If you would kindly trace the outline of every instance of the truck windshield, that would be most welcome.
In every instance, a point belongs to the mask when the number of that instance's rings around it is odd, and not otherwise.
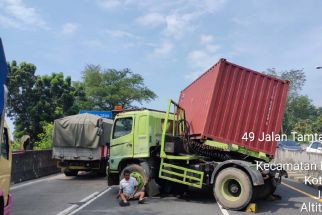
[[[128,134],[131,133],[132,129],[132,124],[133,120],[132,117],[127,117],[129,118],[120,118],[115,121],[113,132],[113,139],[115,139]]]

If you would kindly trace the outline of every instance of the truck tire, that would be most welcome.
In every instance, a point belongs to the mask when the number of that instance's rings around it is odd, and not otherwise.
[[[119,181],[118,174],[108,174],[107,177],[107,182],[108,186],[117,185],[119,185]]]
[[[64,170],[64,172],[65,176],[69,176],[67,177],[73,176],[77,176],[78,174],[78,170],[69,170],[68,169]]]
[[[241,210],[245,208],[250,202],[252,198],[253,192],[253,188],[251,180],[247,174],[243,171],[239,169],[233,167],[229,167],[220,171],[216,178],[213,190],[216,199],[224,208],[232,210]]]
[[[148,172],[146,172],[144,168],[137,164],[131,164],[127,166],[122,170],[120,177],[120,179],[121,181],[124,177],[124,172],[125,170],[129,170],[130,171],[130,175],[136,179],[139,185],[138,184],[138,189],[141,190],[143,190],[145,186],[148,182],[149,181],[149,177]]]
[[[268,179],[264,181],[264,185],[259,186],[255,187],[254,192],[254,199],[258,199],[260,200],[265,199],[272,195],[275,191],[277,187],[277,184],[275,180],[273,179]]]
[[[97,172],[99,176],[105,177],[106,175],[106,171],[107,161],[101,161],[100,164],[100,168]]]

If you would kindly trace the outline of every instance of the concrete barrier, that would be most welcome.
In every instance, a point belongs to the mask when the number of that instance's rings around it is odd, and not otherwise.
[[[29,150],[25,151],[13,152],[12,173],[11,181],[14,183],[18,183],[24,181],[38,178],[52,174],[59,173],[61,169],[58,169],[56,165],[56,161],[52,160],[52,150],[42,150],[36,151]],[[307,163],[312,164],[316,164],[318,168],[317,170],[312,169],[310,170],[297,170],[297,172],[308,176],[318,177],[322,176],[322,154],[308,153],[304,151],[302,152],[295,152],[289,151],[277,150],[274,161],[272,162],[278,163],[303,164]]]
[[[19,151],[13,153],[12,170],[12,175],[11,180],[13,183],[17,183],[28,180],[34,179],[56,173],[61,172],[56,166],[56,162],[52,158],[52,150],[43,150],[35,151],[29,150],[31,151]]]
[[[322,176],[322,154],[312,153],[307,153],[306,151],[300,152],[286,151],[282,150],[278,150],[276,153],[275,158],[273,162],[277,163],[286,164],[298,165],[303,164],[303,165],[312,166],[316,165],[316,169],[312,168],[311,168],[307,170],[303,169],[299,169],[294,171],[288,170],[288,172],[296,173],[300,173],[304,175],[309,176],[315,177],[317,178]]]

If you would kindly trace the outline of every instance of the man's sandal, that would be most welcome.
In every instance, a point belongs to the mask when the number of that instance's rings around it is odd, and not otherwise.
[[[119,203],[121,207],[128,206],[131,204],[127,201],[128,202],[124,202],[122,199]]]

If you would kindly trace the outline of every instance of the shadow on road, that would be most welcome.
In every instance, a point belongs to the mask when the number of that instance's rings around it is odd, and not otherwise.
[[[139,206],[137,201],[131,201],[129,207],[120,207],[119,202],[116,198],[118,191],[118,186],[113,186],[111,190],[100,198],[96,199],[93,203],[77,213],[77,215],[93,214],[97,215],[104,214],[115,214],[133,215],[140,214],[144,215],[161,214],[174,215],[183,214],[187,215],[198,214],[212,214],[221,213],[210,188],[207,190],[189,190],[188,192],[179,194],[177,193],[170,193],[164,194],[154,197],[150,197],[146,198],[146,204]],[[281,196],[281,200],[261,200],[257,201],[257,214],[291,214],[293,215],[300,214],[301,205],[305,202],[314,202],[315,200],[311,199],[300,193],[292,190],[282,185],[280,185],[275,193]],[[91,180],[93,176],[86,174],[74,179],[77,180]],[[230,215],[246,214],[246,213],[239,211],[229,211]]]
[[[305,212],[301,212],[301,208],[303,203],[316,203],[317,201],[308,197],[301,193],[293,190],[283,185],[279,185],[275,193],[282,198],[278,200],[259,200],[255,203],[257,203],[257,214],[291,214],[293,215],[302,214]],[[294,181],[288,180],[287,183],[316,197],[317,191],[303,184]],[[241,214],[241,212],[233,212],[232,214]]]
[[[67,179],[79,181],[86,180],[105,180],[106,178],[106,176],[103,176],[95,172],[89,172],[81,171],[83,172],[79,172],[77,176],[66,176],[60,180],[64,180]]]
[[[153,198],[159,198],[166,201],[167,199],[171,198],[171,201],[178,201],[182,202],[183,201],[194,203],[203,204],[213,204],[216,202],[214,197],[211,191],[207,190],[188,190],[188,191],[181,194],[172,193],[166,194],[159,194],[161,195]]]

